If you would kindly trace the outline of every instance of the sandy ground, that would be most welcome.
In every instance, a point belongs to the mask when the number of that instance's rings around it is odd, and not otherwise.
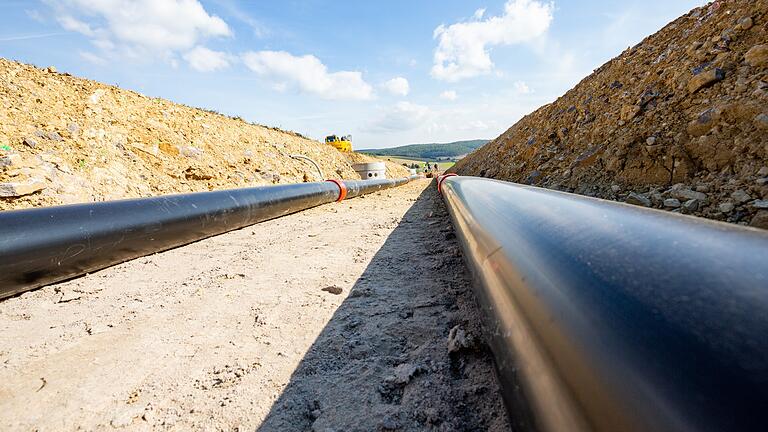
[[[442,203],[430,183],[423,180],[374,195],[325,206],[239,230],[167,252],[138,259],[67,282],[50,286],[0,302],[0,430],[97,430],[119,428],[131,430],[316,430],[509,430],[488,351],[481,339],[477,313],[460,253]]]

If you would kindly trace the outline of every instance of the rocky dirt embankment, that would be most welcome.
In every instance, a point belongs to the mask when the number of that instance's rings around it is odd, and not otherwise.
[[[303,154],[317,161],[326,177],[360,178],[351,168],[352,159],[329,146],[294,133],[253,124],[213,112],[197,109],[57,72],[53,68],[41,69],[0,58],[0,210],[73,203],[272,184],[320,180],[316,170],[307,162],[290,158],[290,154]],[[389,167],[389,176],[408,176],[408,171],[392,163]]]
[[[732,0],[714,2],[693,10],[599,68],[563,96],[522,119],[499,137],[458,163],[454,170],[461,174],[490,177],[617,200],[768,229],[768,0]]]

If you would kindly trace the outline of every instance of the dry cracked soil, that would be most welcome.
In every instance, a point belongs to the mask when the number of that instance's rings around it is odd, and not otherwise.
[[[482,430],[509,430],[509,424],[500,396],[491,357],[481,335],[480,322],[461,253],[442,203],[430,182],[421,180],[390,190],[336,204],[327,205],[235,231],[166,252],[130,261],[80,278],[46,287],[0,302],[0,430],[255,430],[259,431]]]

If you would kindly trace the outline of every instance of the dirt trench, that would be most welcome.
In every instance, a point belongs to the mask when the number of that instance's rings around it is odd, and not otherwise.
[[[480,321],[461,254],[443,204],[429,181],[417,181],[399,188],[298,213],[126,263],[0,302],[0,430],[254,430],[258,431],[509,430],[490,355],[482,339]]]

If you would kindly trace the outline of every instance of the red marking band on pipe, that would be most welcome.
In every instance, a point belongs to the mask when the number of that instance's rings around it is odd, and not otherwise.
[[[449,173],[438,177],[437,182],[437,188],[439,193],[441,193],[441,186],[443,181],[448,177],[457,176],[457,174],[453,173]]]
[[[344,181],[333,179],[328,179],[327,182],[332,182],[336,184],[339,188],[340,189],[339,194],[339,196],[336,202],[340,202],[344,200],[346,198],[348,191],[346,185],[342,182]]]

